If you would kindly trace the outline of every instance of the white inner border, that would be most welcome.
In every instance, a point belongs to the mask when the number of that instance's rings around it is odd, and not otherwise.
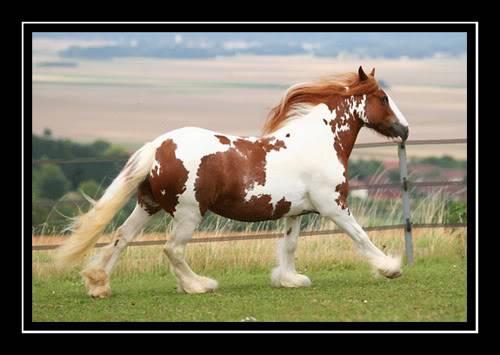
[[[21,48],[22,60],[22,90],[21,94],[22,98],[22,133],[21,140],[22,162],[22,178],[23,182],[22,187],[22,248],[21,257],[22,283],[21,287],[22,291],[21,329],[23,333],[396,333],[478,333],[479,329],[479,325],[478,316],[479,312],[478,291],[478,251],[479,247],[478,242],[478,146],[478,48],[478,41],[479,23],[477,22],[233,22],[116,22],[62,22],[24,21],[21,23],[22,29],[22,44]],[[476,272],[475,277],[475,316],[475,330],[459,331],[417,331],[407,330],[401,331],[371,330],[367,331],[359,330],[354,331],[342,330],[302,330],[298,331],[288,330],[236,330],[232,331],[222,330],[184,330],[180,331],[170,330],[132,330],[100,331],[96,330],[92,331],[81,330],[67,331],[56,331],[52,330],[36,331],[24,329],[24,211],[24,58],[24,24],[167,24],[269,24],[424,24],[475,24],[475,40],[476,44],[475,49],[475,126],[476,130],[475,135],[475,177],[476,181],[475,192],[476,203],[475,218],[475,249],[476,253],[475,258],[475,268]]]

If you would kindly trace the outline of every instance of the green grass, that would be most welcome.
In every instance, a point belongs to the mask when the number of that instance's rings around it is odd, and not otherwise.
[[[312,266],[304,272],[311,278],[313,284],[310,288],[298,289],[270,288],[270,274],[267,267],[206,269],[201,273],[219,280],[220,288],[214,293],[197,295],[177,294],[175,280],[166,267],[162,271],[127,274],[119,273],[111,279],[112,295],[109,299],[92,299],[86,295],[83,284],[76,272],[63,276],[35,276],[32,280],[32,318],[33,322],[56,321],[104,321],[108,322],[121,321],[203,322],[220,321],[238,322],[249,316],[263,322],[287,321],[319,321],[323,322],[358,321],[386,321],[459,322],[466,321],[466,260],[460,256],[448,256],[417,258],[413,267],[404,267],[404,276],[393,280],[373,276],[368,266],[361,262],[346,262],[334,263],[330,266]]]

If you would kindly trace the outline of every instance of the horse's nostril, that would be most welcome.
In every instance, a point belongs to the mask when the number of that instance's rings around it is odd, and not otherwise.
[[[402,137],[400,138],[404,141],[408,138],[409,132],[409,127],[407,126],[403,126],[402,124],[398,123],[393,123],[391,127],[393,136],[395,136]]]
[[[406,125],[406,127],[403,127],[402,131],[403,131],[402,139],[405,140],[408,138],[409,133],[409,129]]]

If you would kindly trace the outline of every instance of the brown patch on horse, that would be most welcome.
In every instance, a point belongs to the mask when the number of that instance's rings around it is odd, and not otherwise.
[[[137,197],[138,203],[150,216],[158,212],[162,208],[158,204],[154,199],[150,184],[148,178],[139,185]]]
[[[365,109],[367,117],[370,117],[370,122],[366,124],[366,126],[373,129],[377,132],[387,137],[393,137],[395,136],[394,132],[391,127],[393,123],[398,122],[393,112],[388,103],[383,105],[382,101],[383,97],[387,99],[387,94],[381,88],[367,98],[366,107]]]
[[[290,137],[290,133],[287,133],[286,136],[287,138]]]
[[[280,218],[290,210],[291,202],[287,201],[284,197],[276,203],[275,209],[271,202],[272,196],[268,194],[263,194],[256,196],[252,196],[249,200],[245,200],[246,192],[253,189],[256,184],[265,185],[266,179],[266,153],[286,148],[284,141],[269,137],[265,137],[254,142],[239,138],[233,142],[234,146],[226,151],[207,155],[202,158],[197,173],[194,190],[196,199],[199,203],[200,212],[203,216],[209,210],[228,218],[244,221],[256,221]]]
[[[273,216],[279,216],[275,218],[279,218],[284,215],[289,211],[291,206],[291,202],[287,201],[284,197],[278,201],[274,209]]]
[[[346,181],[336,186],[335,191],[340,193],[337,199],[335,200],[339,206],[343,209],[347,209],[348,214],[350,214],[347,204],[348,186],[348,182]]]
[[[355,143],[358,134],[363,125],[363,122],[356,111],[353,115],[349,115],[347,119],[342,119],[349,108],[347,103],[345,101],[336,106],[336,119],[330,121],[332,132],[333,133],[337,132],[338,136],[338,140],[335,141],[335,149],[340,160],[346,165]],[[336,132],[341,126],[346,124],[349,126],[349,130]],[[359,98],[355,100],[361,100]]]
[[[290,234],[292,230],[292,228],[289,228],[286,233],[287,235],[291,235]]]
[[[160,165],[160,169],[153,169],[147,179],[154,202],[161,206],[164,210],[173,216],[180,196],[186,189],[186,182],[188,178],[188,173],[182,161],[176,157],[175,152],[177,145],[170,139],[166,139],[156,151],[155,158]]]
[[[216,138],[218,138],[221,144],[230,145],[231,142],[230,139],[225,136],[219,135],[215,135]]]
[[[336,118],[330,121],[331,130],[334,136],[334,149],[340,162],[344,168],[343,176],[345,181],[335,187],[335,191],[339,193],[339,197],[335,200],[342,209],[346,209],[350,215],[347,204],[348,188],[348,160],[351,153],[358,134],[363,124],[361,120],[356,113],[345,118],[345,115],[348,110],[348,104],[344,102],[338,105],[336,109]],[[349,129],[347,130],[340,130],[341,125],[348,125]]]

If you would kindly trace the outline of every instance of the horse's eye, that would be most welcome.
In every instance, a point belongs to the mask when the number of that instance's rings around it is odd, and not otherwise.
[[[389,103],[388,98],[387,96],[383,96],[381,97],[380,98],[380,99],[382,103],[382,104],[387,105]]]

